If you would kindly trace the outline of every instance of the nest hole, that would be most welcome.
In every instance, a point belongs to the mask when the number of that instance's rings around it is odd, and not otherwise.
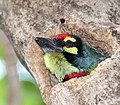
[[[72,35],[73,33],[81,38],[83,45],[83,52],[84,56],[81,57],[74,61],[76,64],[74,65],[78,67],[76,68],[80,68],[83,69],[87,71],[87,75],[89,75],[98,65],[100,63],[108,58],[110,58],[115,52],[118,47],[115,38],[114,39],[110,33],[107,33],[107,31],[103,29],[99,30],[99,29],[94,30],[86,29],[78,29],[78,31],[75,27],[75,30],[71,28],[70,30],[73,30]],[[50,73],[49,72],[51,79],[51,81],[50,81],[52,85],[53,86],[59,83],[55,76]],[[64,23],[66,19],[62,18],[60,20],[61,23]],[[72,32],[68,30],[68,33]],[[113,45],[114,43],[114,47]]]
[[[63,18],[60,19],[61,24],[65,23],[65,19]]]

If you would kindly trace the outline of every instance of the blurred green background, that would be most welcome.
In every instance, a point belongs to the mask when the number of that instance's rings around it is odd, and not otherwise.
[[[19,94],[20,96],[20,101],[21,105],[45,105],[42,99],[41,94],[39,90],[35,80],[34,79],[30,74],[21,64],[17,59],[17,62],[15,66],[16,66],[18,74],[19,74],[20,90]],[[8,83],[7,72],[6,68],[5,55],[5,49],[3,45],[2,44],[2,40],[0,43],[0,105],[8,105],[8,92],[9,94]],[[1,33],[0,35],[1,37]]]

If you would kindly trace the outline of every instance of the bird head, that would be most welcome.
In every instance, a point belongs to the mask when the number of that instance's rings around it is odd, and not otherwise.
[[[35,39],[38,45],[42,48],[45,53],[56,52],[60,53],[62,52],[66,52],[70,54],[74,54],[76,55],[80,53],[81,51],[82,53],[82,43],[81,39],[77,36],[68,34],[57,34],[59,35],[55,35],[53,38],[49,39],[51,38],[46,38],[36,37],[36,39]]]

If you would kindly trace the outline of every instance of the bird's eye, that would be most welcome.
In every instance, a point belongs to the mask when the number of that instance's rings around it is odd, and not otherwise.
[[[56,45],[59,46],[64,46],[65,44],[65,42],[56,38],[53,39],[53,40]]]
[[[70,48],[68,47],[74,47],[75,46],[74,42],[68,41],[66,43],[66,47]]]

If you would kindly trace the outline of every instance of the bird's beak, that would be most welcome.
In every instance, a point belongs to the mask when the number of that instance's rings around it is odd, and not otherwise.
[[[47,53],[52,52],[59,52],[57,53],[63,52],[63,48],[62,47],[57,45],[53,40],[48,38],[36,37],[35,40],[37,43],[42,49],[45,53],[49,52]]]

